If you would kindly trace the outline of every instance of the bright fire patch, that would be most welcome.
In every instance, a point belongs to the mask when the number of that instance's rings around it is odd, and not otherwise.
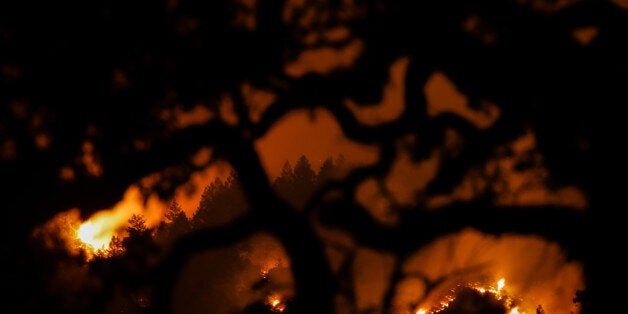
[[[86,254],[88,259],[91,259],[95,256],[106,256],[110,247],[111,241],[119,225],[118,219],[114,216],[101,214],[82,223],[76,230],[75,238],[78,239],[82,243],[81,247]]]
[[[77,237],[84,243],[96,249],[107,249],[109,245],[110,240],[105,237],[100,237],[99,235],[103,231],[90,221],[88,221],[80,226],[77,232]]]
[[[505,283],[505,279],[502,278],[498,280],[496,287],[491,285],[485,286],[475,283],[468,283],[465,285],[458,285],[455,289],[451,289],[449,294],[445,295],[437,305],[433,306],[426,306],[430,309],[427,310],[425,305],[415,311],[415,314],[434,314],[443,312],[450,307],[450,304],[456,300],[456,295],[460,288],[470,288],[484,295],[489,294],[493,296],[495,300],[497,300],[503,304],[509,312],[509,314],[525,314],[526,312],[519,310],[519,305],[513,297],[508,295],[504,292]]]
[[[268,303],[272,311],[280,313],[286,310],[286,306],[282,301],[281,297],[280,296],[275,294],[276,295],[271,295],[268,299]]]

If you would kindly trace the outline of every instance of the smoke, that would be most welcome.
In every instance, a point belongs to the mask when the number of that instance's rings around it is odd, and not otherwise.
[[[549,242],[538,236],[510,235],[495,236],[483,234],[473,229],[467,229],[455,234],[440,238],[428,246],[412,255],[404,264],[404,272],[408,278],[426,278],[428,282],[434,283],[442,280],[441,284],[420,299],[425,307],[437,302],[441,292],[458,283],[494,284],[501,278],[505,279],[505,293],[521,301],[521,310],[532,314],[539,304],[546,312],[559,314],[579,313],[580,309],[573,301],[577,291],[584,289],[583,266],[578,262],[566,260],[565,254],[556,243]],[[398,301],[409,299],[406,294],[416,294],[411,285],[398,290]]]
[[[324,47],[304,51],[300,53],[295,61],[287,64],[284,69],[285,73],[289,76],[296,78],[301,77],[309,73],[316,73],[323,74],[328,73],[336,69],[349,68],[355,63],[364,50],[364,41],[357,39],[351,41],[339,49]]]
[[[291,294],[293,281],[289,268],[290,262],[281,244],[272,236],[265,234],[256,234],[240,242],[230,246],[206,251],[197,255],[188,261],[175,288],[174,297],[174,308],[176,313],[232,313],[241,312],[246,306],[256,302],[264,302],[270,296],[286,297]]]
[[[33,235],[41,239],[48,248],[64,248],[73,255],[78,255],[81,248],[86,250],[86,244],[91,245],[87,250],[107,249],[113,236],[125,237],[129,219],[134,215],[143,215],[147,228],[153,228],[159,225],[164,219],[165,212],[168,207],[167,201],[158,197],[156,193],[152,193],[146,196],[138,185],[131,185],[125,192],[120,201],[110,208],[100,210],[83,221],[80,209],[74,208],[58,214],[44,224],[33,231]],[[225,162],[215,162],[202,170],[192,174],[190,180],[176,190],[174,197],[189,218],[197,211],[204,188],[217,178],[226,179],[232,168]],[[220,211],[214,211],[218,221],[226,221],[236,213],[222,213],[223,217],[219,217]],[[80,234],[86,224],[90,229],[87,238]]]
[[[176,189],[174,197],[188,218],[192,217],[197,210],[205,187],[209,186],[217,178],[224,182],[229,176],[233,168],[231,166],[228,162],[220,160],[216,160],[202,170],[192,173],[188,181]]]
[[[87,253],[88,257],[92,255],[98,250],[107,249],[113,236],[125,236],[126,228],[132,215],[137,214],[144,216],[148,228],[154,227],[162,221],[166,205],[154,194],[147,199],[143,196],[137,186],[130,186],[125,193],[121,201],[111,208],[99,210],[93,215],[84,220],[83,219],[79,208],[73,208],[58,214],[42,225],[34,229],[33,237],[42,241],[47,248],[52,250],[63,249],[74,256],[83,253]]]
[[[477,110],[472,108],[468,97],[460,92],[452,81],[442,72],[436,70],[428,79],[424,87],[427,103],[427,114],[432,118],[447,112],[454,113],[467,120],[479,129],[486,129],[493,125],[500,116],[500,111],[499,107],[492,103],[487,101],[481,101],[481,108]]]
[[[459,201],[468,202],[485,192],[495,195],[493,202],[499,206],[527,206],[552,205],[569,207],[575,210],[586,210],[589,202],[582,189],[573,185],[551,184],[552,174],[545,164],[543,154],[537,149],[537,135],[531,130],[525,130],[518,138],[500,146],[492,156],[481,165],[472,167],[450,194],[436,195],[430,198],[427,203],[428,208],[437,208]]]
[[[354,289],[356,297],[356,307],[361,311],[378,307],[384,295],[385,291],[389,284],[389,280],[393,270],[394,256],[389,254],[385,254],[366,248],[362,248],[357,251],[355,258],[353,275],[354,281]]]
[[[81,218],[80,211],[77,207],[63,212],[59,213],[42,225],[36,228],[33,232],[33,237],[40,240],[46,248],[51,250],[64,249],[72,255],[78,255],[79,253],[78,239],[76,239],[76,233],[81,223]],[[69,241],[66,239],[74,239],[74,241]]]
[[[258,234],[242,245],[240,249],[240,257],[248,261],[253,265],[259,267],[261,273],[267,273],[278,267],[285,268],[289,267],[289,259],[280,243],[270,236],[263,234]]]
[[[344,100],[345,105],[350,109],[355,117],[361,124],[373,126],[391,122],[399,118],[403,112],[405,105],[405,86],[404,81],[409,62],[409,57],[402,57],[393,62],[389,70],[389,77],[388,81],[384,87],[382,93],[382,97],[379,103],[373,104],[359,105],[350,98]]]
[[[435,178],[440,162],[441,155],[436,149],[428,158],[416,161],[413,160],[410,152],[405,145],[416,145],[417,139],[413,136],[407,136],[396,143],[397,157],[391,166],[391,168],[385,179],[385,185],[388,191],[398,204],[406,206],[414,206],[418,203],[419,199],[417,198],[418,192],[423,191],[429,182]]]
[[[349,164],[358,166],[375,163],[379,157],[379,150],[377,146],[360,144],[347,138],[343,132],[338,121],[327,109],[318,108],[313,112],[305,109],[295,110],[276,122],[266,134],[255,142],[255,146],[270,181],[279,176],[283,165],[286,160],[298,160],[300,156],[305,155],[311,163],[313,169],[318,169],[327,157],[343,155]]]
[[[253,302],[257,296],[249,289],[241,289],[248,283],[252,284],[254,271],[238,255],[238,251],[231,247],[226,247],[203,252],[188,260],[179,277],[173,293],[173,307],[175,313],[232,313],[243,307],[248,303]]]
[[[76,237],[76,233],[82,222],[79,208],[74,208],[63,212],[59,213],[44,224],[34,229],[32,236],[36,240],[37,256],[37,264],[33,265],[32,271],[38,274],[39,282],[31,284],[40,286],[50,298],[55,300],[55,307],[67,313],[83,313],[94,297],[102,292],[102,283],[99,278],[90,275],[88,264],[80,257],[85,245]],[[46,250],[40,250],[40,244]]]

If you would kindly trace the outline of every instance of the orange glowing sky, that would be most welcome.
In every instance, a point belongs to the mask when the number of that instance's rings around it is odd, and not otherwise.
[[[265,136],[256,141],[255,146],[260,156],[261,161],[271,180],[279,175],[285,161],[289,161],[293,167],[301,155],[305,155],[311,163],[313,170],[317,171],[325,159],[329,157],[336,158],[340,155],[344,156],[348,162],[356,164],[367,164],[375,162],[378,158],[378,147],[365,145],[350,140],[343,133],[337,121],[331,113],[323,109],[318,109],[312,114],[304,109],[295,111],[277,122]]]
[[[327,157],[338,158],[341,154],[351,165],[370,165],[379,159],[379,146],[361,144],[346,137],[336,119],[327,109],[319,108],[313,110],[303,109],[294,110],[276,122],[263,137],[256,140],[254,144],[270,181],[277,177],[286,161],[294,165],[301,155],[306,156],[312,165],[313,170],[317,171]],[[428,116],[433,118],[445,112],[450,112],[461,116],[479,129],[489,128],[499,117],[500,111],[497,105],[486,101],[480,109],[471,108],[466,96],[459,92],[455,84],[443,72],[435,71],[428,79],[423,89],[426,95]],[[398,204],[411,205],[418,201],[413,197],[433,178],[436,169],[440,166],[439,157],[442,151],[437,149],[427,160],[411,161],[403,148],[405,144],[421,140],[413,137],[399,139],[397,157],[385,179],[385,186]],[[91,241],[102,244],[124,225],[132,214],[139,213],[146,217],[147,226],[152,227],[161,221],[168,203],[153,196],[145,203],[136,187],[131,186],[120,202],[111,209],[104,210],[89,218],[90,222],[101,221],[96,227],[109,226],[107,231],[97,232],[101,239]],[[350,99],[346,99],[345,103],[359,121],[368,125],[376,125],[383,122],[389,122],[397,118],[405,104],[402,96],[405,92],[403,78],[409,62],[408,58],[401,57],[390,64],[388,81],[382,88],[382,98],[379,103],[361,107]],[[194,172],[188,182],[176,189],[175,198],[188,217],[192,216],[198,207],[203,189],[217,178],[225,180],[232,169],[226,161],[212,159],[211,149],[203,147],[191,160],[197,166],[205,165],[204,169]],[[375,179],[363,181],[357,190],[356,199],[377,219],[383,223],[396,224],[396,214],[383,196]],[[571,199],[578,208],[586,207],[586,201],[577,188],[569,187],[548,194],[547,186],[537,185],[537,189],[529,191],[524,202],[533,203],[551,203],[553,199],[558,200]],[[175,118],[176,127],[183,128],[196,124],[204,123],[219,116],[235,123],[228,110],[221,110],[219,115],[214,114],[196,105],[190,112],[177,108],[164,114]],[[264,110],[275,97],[267,91],[254,89],[251,85],[243,84],[243,91],[250,105],[259,105],[259,110]],[[427,203],[432,206],[466,198],[463,185],[454,191],[453,195],[436,196]],[[512,144],[514,153],[534,150],[534,134],[527,133],[520,140]],[[217,211],[215,221],[217,225],[223,224],[243,213],[221,213]],[[521,181],[536,174],[517,174],[512,172],[504,174],[509,178]],[[495,160],[500,166],[514,163],[507,160]],[[229,99],[222,99],[221,107],[229,106]],[[150,175],[143,182],[153,180]],[[309,71],[318,71],[305,67]],[[565,198],[568,193],[571,197]]]

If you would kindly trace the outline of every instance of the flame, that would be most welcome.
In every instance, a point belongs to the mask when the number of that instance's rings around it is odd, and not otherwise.
[[[111,240],[120,228],[120,226],[126,222],[125,218],[112,211],[102,211],[80,224],[73,236],[81,242],[80,246],[86,254],[87,259],[90,260],[95,256],[105,256],[110,247]]]
[[[498,282],[497,288],[498,286],[498,291],[501,291],[503,288],[505,284],[505,279],[503,278],[501,278]]]
[[[261,277],[264,279],[268,279],[269,277],[269,270],[263,269],[261,271]]]
[[[271,258],[268,258],[268,260],[264,261],[261,267],[261,273],[263,277],[268,277],[271,271],[279,266],[279,261],[275,259]]]
[[[429,278],[448,278],[439,287],[429,290],[425,289],[424,282],[419,278],[408,277],[408,284],[400,289],[399,304],[413,313],[419,308],[425,308],[429,314],[448,293],[448,289],[458,285],[462,287],[470,285],[488,290],[498,290],[499,279],[504,278],[504,286],[499,292],[505,298],[509,297],[514,301],[505,313],[517,305],[519,312],[534,313],[540,304],[546,313],[561,314],[576,314],[582,312],[582,304],[572,301],[577,291],[585,289],[584,266],[580,261],[568,259],[566,251],[557,243],[534,235],[503,235],[497,236],[486,234],[469,228],[460,232],[442,237],[412,255],[405,264],[405,273],[409,275],[414,273],[428,275]]]
[[[146,218],[147,228],[156,225],[161,219],[165,206],[154,197],[149,198],[146,204],[143,203],[144,199],[136,185],[132,186],[127,189],[122,200],[112,208],[101,210],[80,224],[72,236],[81,242],[80,248],[84,250],[89,261],[96,255],[105,256],[111,252],[109,252],[111,241],[114,236],[125,237],[124,228],[128,223],[129,218],[134,214],[141,214]]]
[[[276,294],[269,296],[268,303],[269,304],[272,311],[281,313],[285,311],[286,307],[286,306],[282,301],[282,300],[281,296],[280,296]]]
[[[96,249],[108,249],[111,238],[107,234],[103,235],[103,231],[105,231],[102,224],[98,225],[95,224],[91,221],[87,221],[81,225],[77,231],[77,236],[79,240],[88,245]]]
[[[468,283],[460,286],[474,289],[482,294],[489,293],[493,295],[498,300],[502,301],[505,306],[510,309],[509,314],[525,314],[525,312],[519,310],[519,306],[515,306],[515,300],[501,291],[505,288],[505,279],[502,278],[497,281],[497,287],[495,290],[494,286],[483,286],[477,283]],[[426,310],[422,308],[416,310],[415,314],[434,314],[442,311],[449,307],[450,303],[454,301],[456,296],[455,295],[456,289],[451,289],[449,294],[444,296],[438,305],[429,310]]]
[[[100,210],[86,220],[83,220],[80,209],[75,207],[59,213],[33,230],[33,236],[41,240],[46,247],[53,249],[63,248],[73,255],[84,255],[89,262],[95,256],[108,257],[115,253],[110,251],[110,244],[113,237],[126,238],[126,228],[132,215],[137,214],[142,215],[148,228],[153,228],[161,222],[168,205],[160,200],[156,193],[147,197],[142,193],[137,185],[132,185],[125,192],[122,200],[117,203],[114,207]]]

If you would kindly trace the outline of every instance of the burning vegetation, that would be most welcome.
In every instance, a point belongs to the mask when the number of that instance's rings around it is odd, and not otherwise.
[[[422,307],[416,310],[416,314],[427,314],[440,313],[445,314],[464,313],[471,314],[476,313],[515,314],[525,314],[526,312],[520,310],[518,300],[506,293],[505,286],[505,279],[501,278],[495,286],[487,285],[482,285],[478,283],[457,283],[454,287],[449,289],[445,295],[440,296],[441,301],[436,305],[426,309]]]
[[[286,310],[286,306],[285,302],[280,295],[272,295],[268,297],[267,301],[272,311],[280,313],[282,313]]]
[[[406,259],[406,279],[411,279],[417,274],[422,274],[417,278],[425,278],[423,290],[401,284],[395,298],[400,300],[412,295],[406,304],[395,300],[397,308],[412,308],[411,313],[422,314],[449,313],[541,313],[538,309],[549,308],[554,313],[577,313],[579,308],[570,305],[572,294],[544,296],[555,288],[575,292],[582,288],[579,267],[562,261],[562,254],[556,246],[534,237],[509,236],[494,238],[472,230],[441,238]],[[123,223],[116,210],[103,211],[82,222],[77,210],[69,211],[59,216],[39,231],[39,235],[46,235],[49,239],[56,232],[69,252],[84,257],[87,264],[121,263],[130,269],[154,267],[168,247],[180,237],[201,228],[212,219],[210,210],[219,207],[229,207],[238,212],[248,205],[244,202],[237,176],[233,175],[224,181],[217,179],[204,190],[198,210],[189,219],[177,202],[172,201],[164,211],[162,222],[155,226],[148,226],[142,215],[134,214]],[[291,268],[289,260],[280,243],[270,237],[261,235],[250,239],[240,245],[234,258],[240,260],[238,270],[228,272],[235,280],[230,285],[234,295],[239,295],[251,313],[268,312],[289,313],[294,292],[291,276],[286,273]],[[298,200],[312,194],[317,181],[327,180],[337,163],[327,163],[317,172],[313,171],[305,158],[295,165],[296,174],[287,162],[282,176],[276,179],[274,186],[282,197],[296,205],[305,203]],[[356,285],[372,285],[374,280],[386,282],[386,275],[369,279],[369,275],[391,267],[370,265],[377,255],[360,259],[348,253],[356,249],[355,244],[347,243],[338,256],[349,266],[360,271],[346,278]],[[152,296],[143,288],[136,293],[135,306],[142,307],[150,306]],[[368,293],[357,288],[355,295],[359,311],[362,300],[378,302],[370,292],[379,290],[374,285]],[[510,288],[504,278],[493,281],[486,281],[495,273],[509,274],[516,284]],[[328,244],[333,249],[339,239],[332,238]],[[192,292],[186,289],[186,294],[197,295],[204,291]],[[215,276],[203,277],[210,282],[216,280]],[[307,187],[297,193],[294,187]],[[249,276],[235,275],[240,272],[252,274]],[[157,250],[142,249],[147,245]],[[216,263],[216,256],[207,261]],[[199,277],[199,269],[192,272]],[[534,282],[529,288],[520,288]],[[333,262],[336,255],[329,255]],[[394,313],[406,313],[402,310]]]
[[[592,265],[593,247],[588,232],[597,204],[592,202],[592,111],[606,90],[598,79],[624,67],[604,48],[614,48],[627,36],[614,28],[625,14],[613,2],[567,1],[551,10],[542,9],[549,0],[484,2],[315,0],[260,1],[256,0],[88,2],[78,16],[72,3],[51,2],[35,16],[47,27],[33,27],[30,6],[14,2],[2,6],[1,47],[8,57],[0,57],[0,88],[5,107],[0,123],[0,177],[8,179],[5,194],[11,228],[5,228],[7,263],[12,313],[144,313],[156,310],[180,313],[324,313],[448,314],[455,313],[544,314],[592,314],[591,289],[596,289]],[[595,12],[591,18],[581,19],[580,12]]]

